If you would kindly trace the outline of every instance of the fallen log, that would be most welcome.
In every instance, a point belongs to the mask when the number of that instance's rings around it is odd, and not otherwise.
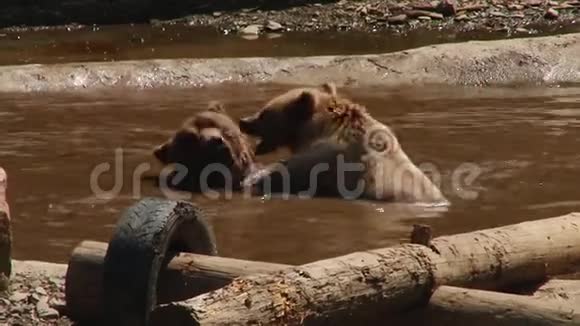
[[[244,324],[315,324],[329,322],[343,322],[348,318],[381,318],[385,313],[399,311],[426,302],[437,285],[449,285],[475,287],[483,289],[501,288],[506,286],[540,281],[551,275],[571,272],[573,266],[580,262],[580,214],[574,213],[565,216],[433,239],[428,245],[407,244],[393,247],[351,254],[280,271],[238,278],[224,288],[187,300],[161,305],[153,314],[154,323],[171,321],[175,325]]]
[[[540,286],[532,295],[536,298],[546,300],[553,300],[574,306],[580,310],[580,280],[573,280],[553,279]]]
[[[548,299],[531,296],[511,294],[453,287],[449,286],[441,286],[434,293],[429,302],[428,308],[423,315],[426,324],[445,325],[451,326],[455,325],[486,326],[490,325],[499,326],[525,325],[542,326],[565,325],[580,325],[580,305],[570,302],[560,302],[552,298]]]
[[[280,264],[266,263],[186,253],[181,253],[170,261],[159,277],[158,292],[159,303],[165,303],[185,299],[220,288],[228,284],[236,277],[259,273],[277,271],[290,266]],[[66,275],[65,297],[67,304],[67,315],[76,320],[94,320],[103,317],[103,263],[107,248],[107,243],[88,241],[83,241],[74,249],[70,258]]]
[[[159,278],[159,297],[161,304],[190,298],[222,287],[228,284],[235,278],[242,276],[275,271],[292,266],[279,264],[241,260],[228,258],[182,253],[170,262]],[[102,289],[102,266],[107,247],[107,243],[91,241],[83,241],[73,251],[68,267],[66,277],[66,292],[67,314],[75,320],[95,320],[102,317],[103,304]],[[555,300],[575,304],[580,308],[580,280],[558,280],[554,279],[547,282],[539,287],[533,295],[539,299],[551,301]],[[411,237],[415,243],[430,242],[430,229],[421,227],[415,229]],[[439,318],[435,313],[430,312],[428,320],[435,320]],[[442,298],[443,294],[437,292],[435,298]]]
[[[237,277],[275,271],[294,266],[271,263],[242,260],[228,258],[187,253],[181,253],[170,261],[159,277],[158,292],[159,303],[167,303],[186,299],[218,289],[228,284]],[[75,320],[94,320],[103,317],[103,265],[108,246],[107,243],[92,241],[82,241],[73,251],[69,260],[66,276],[65,296],[67,304],[67,315]],[[431,240],[431,229],[427,226],[420,226],[416,225],[411,235],[411,242],[423,244]]]

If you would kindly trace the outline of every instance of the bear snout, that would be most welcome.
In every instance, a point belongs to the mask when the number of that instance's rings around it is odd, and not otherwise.
[[[250,135],[259,136],[259,132],[257,126],[257,119],[253,117],[245,117],[240,119],[238,125],[239,123],[240,130],[245,133]]]
[[[167,154],[168,148],[167,144],[163,144],[158,146],[153,150],[153,154],[161,163],[166,164],[167,162]]]

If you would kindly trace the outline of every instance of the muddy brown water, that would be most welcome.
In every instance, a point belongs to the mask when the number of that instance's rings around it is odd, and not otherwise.
[[[163,27],[148,25],[119,25],[95,27],[83,27],[79,29],[56,28],[35,30],[0,30],[0,65],[43,63],[60,63],[64,62],[135,60],[161,58],[266,57],[383,53],[397,51],[432,44],[473,40],[489,40],[510,37],[522,37],[539,36],[580,31],[580,23],[562,26],[558,25],[543,26],[537,30],[530,27],[532,33],[480,32],[468,32],[428,30],[416,30],[403,34],[389,33],[335,32],[307,33],[303,32],[292,32],[280,34],[267,33],[253,39],[246,39],[235,33],[224,35],[213,28],[192,28],[181,25],[172,25]]]
[[[229,199],[212,199],[199,194],[189,198],[206,209],[215,230],[222,256],[297,264],[356,251],[392,245],[406,240],[413,223],[429,223],[437,235],[461,232],[554,216],[580,210],[578,161],[580,156],[580,86],[563,87],[521,88],[444,89],[432,88],[390,90],[379,88],[342,90],[368,106],[374,116],[395,129],[405,150],[418,165],[428,163],[440,173],[442,188],[453,205],[447,209],[365,201],[350,201],[334,199],[279,199],[247,198],[238,194]],[[223,85],[214,87],[186,90],[168,89],[164,90],[91,92],[70,94],[0,94],[0,147],[1,163],[9,173],[9,198],[13,212],[14,258],[66,262],[74,246],[84,239],[107,241],[122,211],[141,197],[165,195],[148,182],[133,182],[133,174],[138,167],[152,167],[146,174],[152,174],[160,168],[150,155],[150,149],[167,138],[185,117],[204,107],[207,101],[218,98],[224,100],[231,114],[237,117],[251,112],[266,100],[288,87],[277,85],[247,86]],[[91,189],[91,172],[103,164],[122,167],[119,176],[110,171],[99,178],[99,186],[106,190],[112,188],[114,180],[122,181],[122,191],[107,198]],[[471,180],[457,169],[466,166],[479,173]],[[121,165],[116,165],[115,150],[123,150]],[[279,155],[263,159],[277,159]]]

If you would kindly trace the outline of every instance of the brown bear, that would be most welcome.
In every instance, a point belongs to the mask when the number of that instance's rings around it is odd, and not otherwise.
[[[254,115],[239,120],[240,129],[247,134],[260,138],[255,154],[259,155],[271,152],[281,147],[289,148],[293,155],[260,179],[251,181],[262,191],[301,193],[308,191],[308,195],[340,195],[346,198],[365,198],[378,200],[404,202],[448,203],[439,189],[409,158],[403,150],[392,130],[387,126],[373,118],[367,111],[365,107],[337,94],[335,84],[327,83],[317,88],[301,88],[293,89],[273,99]]]
[[[242,179],[254,168],[254,149],[246,135],[241,132],[238,125],[227,113],[223,105],[218,102],[211,102],[207,110],[202,111],[187,119],[182,126],[170,139],[153,150],[153,155],[164,165],[177,165],[175,172],[170,175],[176,188],[192,191],[203,191],[205,186],[211,189],[229,187],[233,189],[240,189]],[[180,168],[186,168],[185,173],[178,177]]]

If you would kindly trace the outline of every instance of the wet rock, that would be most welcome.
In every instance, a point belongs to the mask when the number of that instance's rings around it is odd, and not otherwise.
[[[491,17],[492,16],[493,17],[505,18],[508,16],[505,13],[497,11],[493,11],[489,13]]]
[[[46,296],[47,294],[46,290],[42,287],[37,287],[33,290],[38,294],[41,295]]]
[[[540,6],[545,2],[542,0],[527,0],[526,3],[527,6],[532,7],[536,7]]]
[[[421,10],[407,10],[406,15],[410,18],[417,18],[423,16],[429,17],[433,19],[442,19],[444,18],[442,14],[434,12],[425,11]]]
[[[241,34],[248,35],[257,35],[260,33],[262,26],[258,25],[250,25],[248,26],[247,26],[240,31]]]
[[[569,3],[563,3],[563,4],[552,7],[557,10],[564,10],[571,9],[575,8],[575,6]]]
[[[20,302],[26,300],[29,296],[29,294],[28,293],[20,292],[14,292],[9,298],[10,301],[13,302]]]
[[[454,20],[459,22],[463,21],[467,21],[471,19],[467,16],[468,15],[462,14],[457,16],[454,19]]]
[[[366,16],[368,13],[368,8],[365,6],[360,7],[357,11],[363,16]]]
[[[548,5],[554,7],[552,6],[557,6],[560,4],[556,1],[550,1],[549,0]]]
[[[267,22],[266,29],[269,31],[273,32],[277,32],[283,30],[283,26],[279,23],[271,20]]]
[[[432,11],[436,10],[436,6],[440,3],[438,2],[431,3],[429,2],[419,2],[421,3],[416,3],[412,5],[412,8],[416,10],[421,10]]]
[[[25,306],[20,304],[15,304],[17,305],[13,305],[10,309],[10,313],[17,316],[25,312],[26,311]]]
[[[519,33],[524,33],[529,34],[530,32],[531,31],[525,28],[519,27],[518,29],[517,27],[515,31]]]
[[[559,12],[552,8],[549,8],[544,15],[545,18],[548,19],[558,19],[559,16]]]
[[[49,306],[48,301],[45,299],[39,301],[36,306],[36,311],[39,317],[43,319],[54,319],[59,317],[59,312]]]
[[[508,7],[509,10],[515,11],[519,11],[524,9],[525,7],[523,5],[519,4],[509,4]]]
[[[421,21],[430,21],[432,20],[431,17],[427,16],[419,16],[417,19]]]
[[[222,14],[221,12],[220,12],[213,12],[213,17],[217,18],[223,15]]]
[[[49,279],[49,283],[50,283],[55,286],[62,286],[64,284],[64,280],[57,278],[51,278]]]
[[[64,310],[66,306],[66,302],[62,299],[52,298],[54,299],[49,300],[49,302],[48,302],[50,307],[58,311],[60,311]]]
[[[455,0],[443,0],[438,3],[436,7],[436,11],[444,16],[448,17],[451,16],[455,16],[457,12],[457,4]]]
[[[401,15],[392,16],[387,18],[388,25],[389,24],[396,25],[403,24],[408,20],[408,16],[405,14],[399,14]]]
[[[38,302],[45,297],[40,295],[36,293],[32,293],[29,297],[29,302],[33,303],[37,303]]]

